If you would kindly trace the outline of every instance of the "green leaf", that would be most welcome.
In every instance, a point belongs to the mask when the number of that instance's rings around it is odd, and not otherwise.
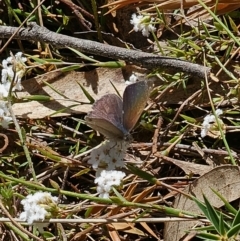
[[[193,196],[192,199],[193,197],[193,199],[196,203],[202,212],[203,212],[206,217],[208,217],[208,214],[207,209],[205,204]]]
[[[111,84],[114,89],[119,97],[121,97],[121,96],[115,85],[114,85],[112,81],[110,81]]]
[[[88,168],[84,168],[84,169],[78,172],[71,177],[79,177],[90,172],[90,169]]]
[[[27,141],[26,140],[26,132],[24,128],[22,126],[21,130],[23,142]]]
[[[110,197],[110,198],[113,202],[114,203],[120,205],[122,205],[125,201],[120,198],[116,197]]]
[[[88,61],[91,62],[98,63],[98,61],[92,58],[91,58],[80,52],[79,51],[69,47],[67,48],[69,49],[75,53],[83,59]]]
[[[63,72],[69,72],[83,67],[87,65],[84,64],[77,64],[73,65],[60,68],[59,70],[61,70]]]
[[[207,210],[208,214],[207,217],[211,222],[214,226],[218,232],[218,233],[222,234],[220,232],[219,226],[220,218],[215,210],[208,200],[205,195],[203,195],[204,201],[204,202],[206,205]]]
[[[135,166],[128,164],[127,165],[128,169],[134,174],[148,181],[153,184],[156,184],[157,180],[154,176],[140,169]]]
[[[240,209],[239,209],[236,214],[232,224],[232,226],[236,226],[236,225],[240,224]]]
[[[80,87],[82,90],[84,94],[90,102],[92,104],[96,101],[94,99],[87,90],[78,82],[77,83]]]
[[[240,223],[230,229],[227,233],[228,234],[226,234],[228,238],[230,238],[238,234],[240,230]]]
[[[217,30],[221,32],[222,31],[224,30],[223,26],[217,22],[214,22],[214,25]]]
[[[44,95],[32,95],[28,96],[25,96],[20,99],[24,100],[28,100],[43,101],[49,101],[54,100],[52,97]]]
[[[182,117],[182,118],[190,123],[196,123],[196,119],[182,114],[179,115]]]
[[[209,225],[209,226],[198,227],[193,229],[193,230],[198,232],[201,233],[198,231],[215,231],[215,227],[213,225]]]
[[[78,104],[74,104],[76,105],[71,105],[58,110],[59,111],[56,111],[49,115],[49,117],[56,115],[56,114],[64,112],[74,107],[80,105]]]
[[[121,201],[122,202],[126,202],[126,199],[119,193],[115,187],[112,187],[112,189],[115,194]]]
[[[201,51],[201,47],[200,47],[192,41],[190,40],[188,40],[187,43],[189,45],[194,49],[198,51]]]
[[[122,68],[126,66],[126,63],[122,61],[109,61],[107,62],[100,62],[92,64],[90,65],[95,66],[101,67],[112,68]]]
[[[237,214],[237,210],[225,199],[222,195],[213,189],[211,188],[212,191],[224,202],[226,209],[230,212],[235,215]]]
[[[221,213],[220,214],[219,227],[219,231],[222,236],[225,236],[226,234],[226,233],[223,217]]]
[[[186,55],[186,51],[181,50],[177,48],[170,47],[166,47],[166,51],[167,50],[171,51],[176,54],[177,57],[182,57]]]
[[[232,30],[236,33],[238,33],[238,27],[237,26],[230,16],[228,16],[229,20]]]
[[[44,231],[42,234],[42,236],[46,239],[52,238],[51,239],[55,237],[56,236],[49,232],[45,231]]]
[[[63,98],[68,99],[70,99],[62,93],[60,92],[56,89],[54,88],[56,87],[54,87],[49,83],[46,81],[42,80],[43,83],[50,88],[56,93],[63,97]]]
[[[207,27],[208,26],[204,25],[206,24],[201,21],[201,25],[203,29],[204,30],[206,35],[208,36],[206,37],[210,37],[211,36]],[[204,40],[206,38],[204,35]],[[202,34],[200,37],[203,36]]]
[[[49,179],[51,186],[55,189],[60,190],[60,187],[57,182],[56,182],[51,179]]]
[[[197,233],[196,237],[197,236],[198,237],[207,240],[205,239],[210,240],[221,240],[221,237],[218,235],[216,235],[208,233]]]

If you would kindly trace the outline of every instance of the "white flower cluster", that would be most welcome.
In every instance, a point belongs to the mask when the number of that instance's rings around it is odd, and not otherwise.
[[[96,149],[93,149],[90,156],[90,160],[88,162],[95,170],[101,168],[99,169],[111,170],[115,170],[116,168],[120,168],[124,167],[124,163],[123,159],[128,146],[125,141],[123,141],[115,142],[111,140],[106,140],[100,147]]]
[[[29,194],[26,198],[21,201],[22,206],[23,204],[24,211],[20,214],[19,218],[24,221],[28,221],[28,224],[33,224],[34,221],[44,220],[47,216],[49,213],[46,209],[53,205],[57,205],[57,197],[52,197],[50,193],[44,192],[37,192],[34,194]]]
[[[141,31],[143,36],[148,37],[150,33],[151,32],[155,32],[156,30],[156,28],[150,23],[155,20],[149,16],[137,15],[135,13],[131,15],[133,16],[132,17],[130,21],[131,24],[134,25],[133,30],[136,32]]]
[[[121,171],[114,170],[117,168],[124,168],[124,163],[123,159],[126,152],[128,146],[128,142],[122,141],[115,142],[111,140],[107,140],[98,148],[92,150],[88,163],[92,165],[92,166],[96,171],[96,177],[95,182],[98,185],[97,190],[100,197],[107,198],[109,197],[109,193],[111,190],[112,186],[119,186],[121,182],[125,175],[126,174]]]
[[[14,82],[13,91],[17,90],[22,91],[21,80],[25,72],[25,64],[24,64],[27,60],[27,58],[23,57],[21,52],[19,52],[14,56],[16,57],[9,57],[5,60],[2,61],[2,67],[3,67],[2,71],[2,75],[0,87],[0,96],[1,98],[9,96],[8,95],[8,94],[10,87],[12,81],[15,76]],[[13,63],[15,64],[16,72],[14,77]]]
[[[206,136],[211,129],[214,124],[216,123],[216,119],[214,115],[212,114],[208,114],[210,115],[205,116],[204,120],[202,124],[201,136],[202,138]],[[222,113],[223,115],[223,111],[220,109],[216,109],[215,113],[218,118]]]
[[[22,78],[25,72],[25,64],[24,64],[27,60],[27,58],[23,57],[21,52],[19,52],[13,57],[9,57],[6,59],[2,61],[2,67],[3,67],[1,75],[0,92],[0,123],[2,124],[3,128],[8,128],[8,126],[9,122],[13,120],[12,119],[6,105],[6,101],[3,100],[8,96],[11,84],[13,81],[13,86],[12,91],[18,90],[22,90],[21,82],[21,78]],[[15,69],[15,74],[13,69],[13,68]]]
[[[6,105],[6,102],[0,100],[0,121],[3,128],[7,129],[9,124],[12,120],[12,117],[10,117],[10,113]]]
[[[113,170],[108,170],[110,171],[104,170],[102,170],[100,174],[100,176],[95,179],[95,183],[97,183],[98,184],[97,191],[98,192],[100,197],[105,198],[109,198],[109,192],[110,192],[112,187],[114,186],[118,186],[120,185],[122,180],[125,176],[125,173],[121,171]]]

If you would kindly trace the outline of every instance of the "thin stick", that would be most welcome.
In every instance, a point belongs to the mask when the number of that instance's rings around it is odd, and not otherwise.
[[[164,69],[168,69],[175,72],[178,71],[187,73],[198,77],[204,79],[206,72],[208,77],[210,76],[210,68],[197,64],[175,58],[159,56],[154,54],[142,52],[141,51],[131,50],[119,47],[107,45],[89,40],[87,40],[71,37],[53,32],[43,27],[38,26],[36,23],[29,23],[29,28],[21,28],[19,32],[15,34],[16,29],[15,27],[0,26],[0,34],[1,38],[9,38],[15,32],[14,39],[32,40],[39,41],[50,44],[58,48],[64,48],[71,47],[83,52],[100,56],[116,59],[124,60],[143,67],[151,69],[161,68]]]
[[[29,15],[22,23],[17,29],[16,27],[16,30],[9,38],[5,44],[0,50],[0,55],[6,47],[19,32],[23,25],[27,22],[29,18],[31,18],[33,13],[40,7],[45,0],[42,0],[33,10]]]
[[[115,218],[110,218],[102,219],[104,218],[84,219],[81,218],[77,219],[55,219],[45,220],[40,222],[35,221],[34,224],[37,223],[85,223],[133,223],[139,223],[143,222],[150,223],[156,223],[184,221],[190,221],[197,220],[208,223],[210,221],[206,219],[193,218],[189,217],[190,218],[167,217],[163,217],[165,218],[137,218],[139,219],[133,218],[119,218],[121,219]],[[0,218],[0,223],[5,222],[7,222],[12,221],[8,218]],[[17,222],[21,223],[25,225],[30,225],[25,222],[19,219],[11,219]]]

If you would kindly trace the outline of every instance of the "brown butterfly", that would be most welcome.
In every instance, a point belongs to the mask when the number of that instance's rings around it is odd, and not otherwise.
[[[85,118],[87,125],[94,129],[94,130],[98,131],[109,139],[128,140],[130,139],[130,132],[134,127],[140,116],[147,102],[149,94],[149,90],[148,85],[146,81],[140,81],[133,84],[128,85],[125,89],[122,100],[117,94],[109,94],[105,95],[95,102],[92,108],[92,111],[88,113]]]

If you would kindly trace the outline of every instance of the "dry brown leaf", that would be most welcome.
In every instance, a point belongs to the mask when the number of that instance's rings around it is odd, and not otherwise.
[[[127,223],[113,223],[111,224],[116,230],[120,231],[118,230],[125,230],[130,228],[129,224]]]
[[[163,9],[177,9],[181,7],[186,8],[188,8],[199,4],[198,0],[167,0],[169,1],[163,0],[144,0],[146,1],[141,1],[140,3],[141,5],[154,4],[154,9],[157,5],[158,8]],[[117,0],[119,1],[112,2],[103,6],[104,7],[108,7],[113,6],[110,11],[116,10],[123,7],[127,6],[131,4],[138,4],[139,2],[140,1],[134,0]],[[234,5],[238,5],[239,7],[239,0],[218,0],[217,2],[218,4]],[[216,0],[203,0],[203,1],[206,5],[211,6],[216,4]],[[221,7],[221,10],[223,6],[221,5],[220,9]]]
[[[140,223],[145,230],[152,236],[156,238],[157,241],[159,239],[153,230],[149,227],[147,223],[143,222]]]
[[[138,186],[138,183],[131,183],[128,187],[124,194],[125,199],[129,201],[131,201],[132,197],[133,196],[135,191]]]
[[[190,194],[203,201],[202,195],[204,194],[212,205],[218,208],[223,206],[223,202],[212,192],[211,188],[218,192],[229,202],[239,199],[240,195],[239,188],[240,190],[240,171],[239,167],[230,165],[225,165],[216,168],[205,174],[196,180],[183,191]],[[184,236],[186,231],[190,229],[199,221],[194,221],[190,222],[174,222],[165,224],[164,235],[164,241],[180,240]],[[179,209],[198,214],[202,214],[200,210],[194,201],[189,200],[186,196],[178,195],[174,203],[174,208]]]
[[[112,223],[111,225],[115,227],[115,229],[120,231],[120,230],[125,232],[128,233],[134,234],[137,235],[146,236],[146,234],[142,231],[139,229],[132,226],[134,224],[129,225],[131,224],[125,223]]]
[[[108,230],[108,232],[111,238],[111,240],[116,241],[121,241],[121,238],[120,238],[118,233],[113,225],[114,224],[107,224],[106,226]]]
[[[155,188],[155,184],[154,186],[149,187],[145,189],[135,197],[132,201],[133,202],[137,202],[135,203],[139,202],[143,202],[145,197],[151,193],[152,193]]]
[[[35,95],[48,95],[55,99],[56,101],[43,102],[33,101],[22,103],[16,103],[13,105],[13,109],[16,116],[23,118],[42,118],[50,115],[61,109],[62,109],[77,103],[75,101],[90,103],[78,84],[79,83],[89,92],[94,99],[98,99],[102,96],[109,93],[116,93],[110,82],[111,81],[119,92],[121,95],[126,87],[121,69],[112,69],[100,68],[87,72],[74,72],[74,71],[66,73],[57,72],[49,73],[46,75],[26,80],[22,82],[24,89],[25,90],[16,94],[20,97]],[[85,113],[91,110],[92,105],[86,104],[80,105],[73,108],[66,110],[62,113],[59,113],[55,116],[61,116],[68,115],[72,113]],[[73,101],[67,101],[53,90],[44,84],[43,81],[47,82],[57,90]]]
[[[125,7],[126,8],[131,5],[135,7],[135,8],[139,7],[142,11],[147,12],[155,11],[156,7],[161,10],[166,11],[179,9],[180,8],[185,9],[189,9],[189,12],[187,14],[188,21],[195,20],[193,19],[201,18],[202,22],[209,18],[212,18],[208,12],[199,4],[198,0],[167,0],[169,1],[163,0],[146,0],[140,2],[136,0],[119,0],[117,1],[109,3],[102,7],[108,7],[109,9],[108,13],[115,12],[113,11],[119,10]],[[227,13],[235,10],[239,8],[240,6],[239,0],[221,0],[215,1],[217,0],[202,0],[211,10],[215,12],[219,15]],[[194,24],[194,22],[191,23]],[[216,5],[217,2],[217,7]]]
[[[86,238],[87,234],[92,232],[94,229],[94,228],[98,226],[98,224],[94,224],[96,225],[93,225],[87,228],[80,232],[76,233],[72,239],[70,240],[73,241],[82,241],[86,240]]]
[[[182,161],[168,157],[158,153],[153,154],[157,157],[158,157],[165,161],[172,163],[182,169],[187,175],[191,174],[195,174],[202,175],[212,170],[212,167],[207,165],[195,164],[196,163]]]

